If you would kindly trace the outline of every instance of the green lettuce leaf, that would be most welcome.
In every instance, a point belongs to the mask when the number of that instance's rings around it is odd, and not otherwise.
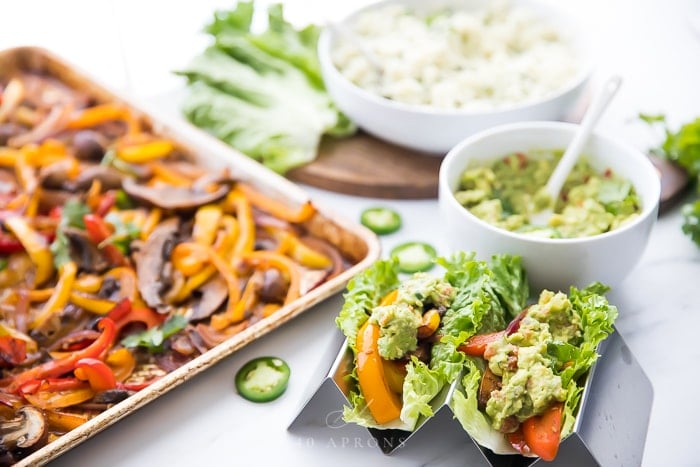
[[[315,158],[322,134],[344,136],[354,133],[355,127],[335,106],[325,91],[315,50],[320,28],[311,25],[299,31],[284,20],[282,5],[271,5],[268,11],[268,28],[260,33],[251,32],[251,25],[254,9],[252,2],[239,2],[233,10],[215,12],[214,20],[205,30],[214,37],[214,44],[192,60],[186,69],[175,72],[187,78],[189,92],[182,105],[182,111],[189,121],[270,168],[281,173],[309,162]]]
[[[490,263],[476,260],[472,254],[460,252],[449,258],[439,258],[437,262],[445,268],[445,279],[458,290],[451,306],[444,315],[441,329],[444,336],[441,341],[433,346],[431,353],[431,368],[437,369],[448,382],[455,381],[461,372],[465,357],[456,348],[474,334],[491,332],[504,329],[509,320],[522,310],[528,298],[528,282],[519,257],[504,255],[494,256]]]
[[[403,422],[414,428],[421,415],[428,417],[434,414],[430,403],[444,386],[445,381],[437,371],[432,370],[423,362],[419,361],[416,357],[412,357],[411,361],[407,365],[407,374],[404,380],[403,389],[403,404],[400,418]]]

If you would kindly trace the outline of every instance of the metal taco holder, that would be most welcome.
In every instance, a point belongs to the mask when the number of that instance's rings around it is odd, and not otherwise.
[[[345,337],[338,331],[327,354],[323,358],[316,373],[321,383],[306,400],[287,429],[291,432],[320,439],[328,435],[328,430],[341,428],[348,431],[369,433],[374,444],[385,454],[392,454],[398,449],[409,449],[436,443],[448,447],[456,441],[472,444],[460,453],[460,459],[468,466],[519,467],[546,465],[568,467],[608,466],[613,465],[628,466],[641,465],[653,398],[653,389],[650,381],[616,329],[599,347],[600,356],[587,376],[573,433],[561,442],[557,457],[554,461],[547,463],[538,458],[529,458],[517,455],[498,455],[480,446],[464,431],[454,415],[450,405],[453,393],[459,388],[459,380],[444,389],[431,403],[434,415],[430,417],[421,417],[413,431],[385,430],[344,425],[341,409],[348,404],[349,387],[347,378],[352,371],[353,355]]]

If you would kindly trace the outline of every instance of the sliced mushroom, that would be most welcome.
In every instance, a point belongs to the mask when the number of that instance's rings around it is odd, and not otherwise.
[[[101,273],[107,270],[110,266],[109,262],[107,261],[97,247],[89,239],[86,232],[82,230],[70,227],[64,227],[63,232],[69,240],[70,248],[70,255],[72,260],[75,261],[79,268],[84,271],[97,273]]]
[[[268,303],[284,303],[289,285],[287,280],[283,276],[277,268],[269,268],[264,271],[262,279],[262,283],[258,293],[261,300]]]
[[[73,168],[73,162],[66,159],[45,166],[40,169],[38,173],[38,180],[42,188],[55,189],[64,189],[65,185],[70,182],[70,175]]]
[[[169,261],[170,253],[175,243],[179,226],[179,219],[174,217],[163,222],[156,227],[135,256],[139,292],[146,303],[160,312],[167,312],[168,308],[161,295],[169,288],[170,284],[165,281],[163,274],[164,267]]]
[[[53,208],[59,206],[63,206],[71,199],[76,198],[76,194],[62,190],[56,190],[44,188],[39,192],[39,207],[42,212],[48,212]]]
[[[228,296],[228,288],[226,282],[222,277],[217,275],[203,285],[198,289],[201,294],[201,296],[192,302],[192,313],[189,320],[195,321],[206,318],[215,312],[224,302]]]
[[[97,162],[101,161],[105,153],[106,148],[109,143],[106,137],[96,131],[88,130],[82,130],[74,133],[72,140],[72,144],[76,158],[83,160],[89,160]]]
[[[8,140],[25,132],[28,131],[28,128],[22,125],[13,122],[9,122],[0,124],[0,145],[5,146]]]
[[[70,186],[71,190],[78,191],[84,191],[88,189],[94,180],[99,180],[103,190],[120,189],[125,178],[124,174],[118,170],[110,166],[100,165],[89,165],[83,169],[75,180]]]
[[[16,417],[12,419],[3,421],[0,425],[0,451],[13,453],[19,451],[30,452],[42,446],[46,443],[48,435],[47,424],[45,419],[40,409],[30,405],[19,408],[15,413]]]
[[[492,392],[499,390],[502,388],[501,378],[493,373],[488,366],[487,366],[483,374],[479,389],[477,400],[479,409],[485,410],[488,401],[491,397]]]
[[[229,191],[228,185],[221,185],[215,190],[210,192],[205,190],[200,184],[193,184],[191,188],[186,188],[170,186],[154,187],[150,187],[138,184],[135,180],[128,178],[123,181],[123,188],[131,197],[161,208],[171,210],[188,210],[196,208],[200,206],[218,201],[224,197]]]

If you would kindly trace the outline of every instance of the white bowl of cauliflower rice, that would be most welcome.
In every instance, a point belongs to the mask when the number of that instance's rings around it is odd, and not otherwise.
[[[550,5],[533,0],[435,0],[387,0],[370,5],[355,12],[334,27],[325,28],[319,41],[319,56],[325,84],[336,104],[365,131],[392,143],[441,156],[465,137],[478,131],[503,123],[528,120],[554,120],[563,118],[572,111],[586,86],[591,73],[591,61],[579,27],[573,19]]]

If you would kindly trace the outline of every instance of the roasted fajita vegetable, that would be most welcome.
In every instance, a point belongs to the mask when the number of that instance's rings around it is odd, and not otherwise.
[[[119,102],[100,102],[46,75],[19,72],[0,79],[0,370],[0,465],[13,463],[154,382],[255,323],[273,317],[276,312],[347,268],[354,260],[345,258],[337,248],[311,232],[317,209],[309,202],[293,208],[269,196],[254,185],[236,180],[226,171],[212,173],[195,164],[187,149],[153,131],[147,119]]]

